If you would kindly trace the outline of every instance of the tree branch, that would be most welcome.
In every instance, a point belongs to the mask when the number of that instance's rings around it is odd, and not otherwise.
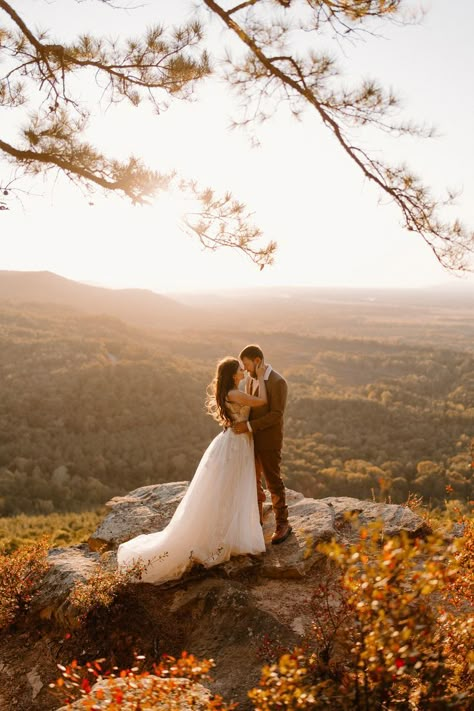
[[[246,2],[242,2],[242,3],[227,11],[227,12],[229,16],[234,13],[239,11],[247,7],[254,5],[260,1],[261,0],[247,0]]]
[[[406,230],[418,233],[429,246],[440,263],[447,269],[466,270],[465,254],[474,252],[474,235],[456,221],[450,225],[442,222],[435,216],[439,203],[430,196],[429,190],[404,168],[391,168],[373,160],[347,141],[340,124],[335,117],[338,113],[343,116],[343,111],[339,110],[336,104],[330,108],[321,101],[308,83],[300,65],[292,56],[267,56],[256,40],[223,8],[213,0],[203,0],[204,4],[247,46],[251,54],[266,71],[253,74],[247,65],[243,71],[248,73],[254,84],[260,79],[274,77],[285,87],[313,107],[325,125],[329,128],[344,151],[359,168],[367,179],[375,184],[397,204],[403,216]],[[357,19],[358,15],[377,15],[376,11],[371,9],[369,2],[364,3],[360,10],[354,2],[352,17],[350,4],[346,2],[339,7],[337,3],[331,3],[342,13],[346,12],[351,20]],[[368,112],[371,107],[370,98],[374,91],[373,85],[367,85],[366,95],[361,94],[361,100],[368,102],[367,113],[361,116],[361,122],[377,125],[378,121],[372,119]],[[283,60],[288,61],[297,73],[298,79],[293,78],[275,63]],[[394,12],[399,4],[399,0],[391,0],[384,12]],[[393,102],[389,97],[388,107]],[[385,110],[382,104],[380,111]],[[352,118],[358,119],[358,114]]]
[[[144,202],[147,195],[151,196],[159,185],[163,188],[163,182],[166,178],[150,171],[144,171],[143,176],[148,184],[142,187],[142,193],[139,192],[131,179],[130,166],[121,166],[123,175],[115,181],[82,166],[78,162],[52,153],[17,148],[0,139],[0,150],[20,163],[39,163],[51,167],[57,167],[67,174],[72,175],[110,191],[121,191],[135,202]],[[141,169],[137,164],[136,173]],[[118,164],[115,169],[120,173]]]
[[[26,24],[22,19],[11,6],[11,5],[3,0],[0,0],[0,9],[3,9],[10,17],[14,23],[18,26],[22,33],[37,50],[41,55],[43,51],[43,46],[33,33],[31,31]]]

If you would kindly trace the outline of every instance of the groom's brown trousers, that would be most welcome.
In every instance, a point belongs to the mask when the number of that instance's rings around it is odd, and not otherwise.
[[[255,454],[257,486],[257,496],[259,504],[267,499],[262,483],[262,474],[265,479],[266,483],[271,495],[272,505],[277,526],[287,522],[288,518],[288,509],[286,505],[285,491],[285,487],[280,474],[281,450],[267,450]]]
[[[283,417],[287,396],[287,384],[283,377],[272,369],[266,384],[268,403],[260,407],[252,408],[250,416],[250,423],[254,436],[255,455],[257,478],[257,493],[259,508],[266,497],[262,484],[262,474],[265,480],[271,495],[273,509],[277,526],[288,522],[288,512],[285,497],[285,487],[280,474],[281,453],[283,434]]]

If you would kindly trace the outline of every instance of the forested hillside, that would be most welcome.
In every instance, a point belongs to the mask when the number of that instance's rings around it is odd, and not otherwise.
[[[237,354],[244,343],[259,340],[270,363],[288,378],[289,389],[283,469],[288,485],[310,496],[346,495],[388,497],[401,502],[411,491],[438,505],[443,503],[447,485],[453,488],[452,496],[464,501],[473,497],[470,443],[474,433],[474,355],[468,346],[457,350],[371,339],[293,334],[290,321],[280,332],[207,331],[182,334],[138,330],[114,318],[87,316],[59,307],[38,304],[19,306],[5,303],[0,309],[0,515],[87,510],[144,483],[190,479],[206,446],[219,429],[204,411],[205,387],[212,378],[216,360],[226,354]]]
[[[40,306],[20,311],[5,307],[0,314],[0,372],[2,398],[0,404],[0,513],[43,513],[88,508],[144,483],[182,479],[189,477],[203,446],[219,429],[203,412],[203,389],[212,372],[204,373],[188,362],[171,359],[160,354],[159,343],[113,319],[82,317]]]

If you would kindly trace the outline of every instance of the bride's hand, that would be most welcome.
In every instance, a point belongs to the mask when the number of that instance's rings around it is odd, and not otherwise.
[[[265,373],[266,369],[266,365],[262,362],[261,363],[256,369],[256,372],[257,378],[263,377]]]

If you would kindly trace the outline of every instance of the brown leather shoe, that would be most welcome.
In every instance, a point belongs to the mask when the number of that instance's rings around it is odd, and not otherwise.
[[[278,525],[272,537],[271,544],[279,544],[285,541],[288,537],[292,531],[292,527],[287,523],[283,523]]]

